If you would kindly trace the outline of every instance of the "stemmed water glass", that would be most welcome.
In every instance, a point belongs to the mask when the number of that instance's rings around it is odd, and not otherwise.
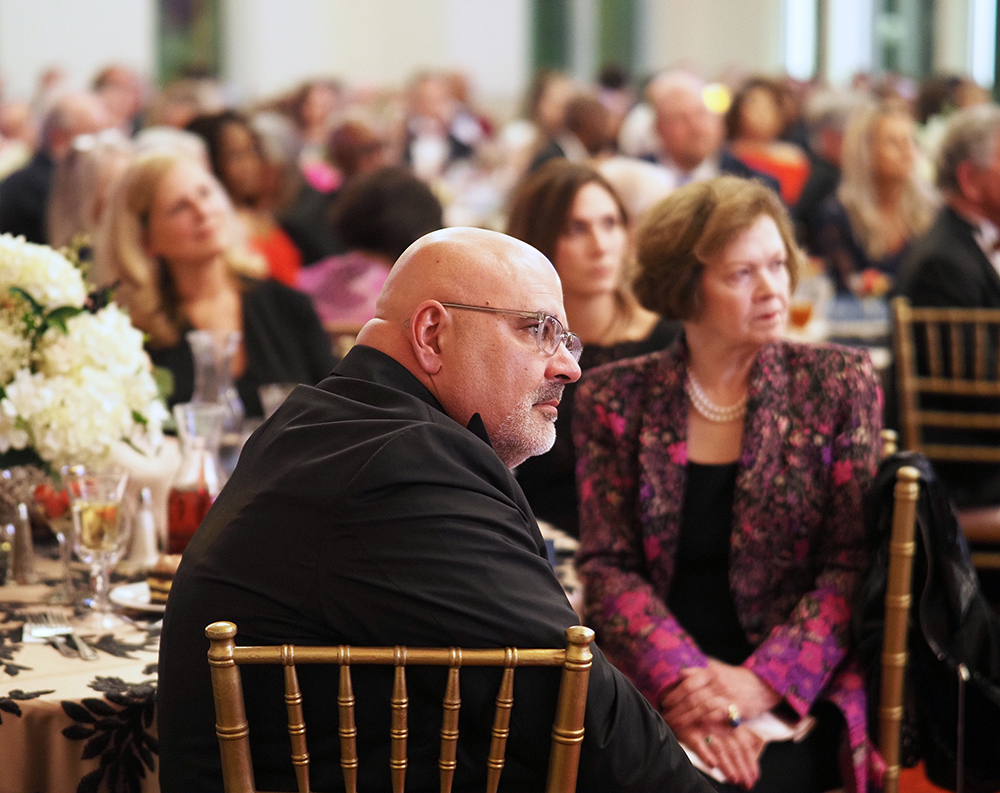
[[[72,604],[75,598],[72,570],[73,540],[73,526],[68,492],[65,488],[65,482],[58,490],[51,482],[43,482],[34,489],[33,497],[36,507],[44,518],[59,544],[60,582],[53,590],[48,599],[48,603],[61,605]],[[68,473],[68,468],[64,468],[62,474],[64,479]]]
[[[110,569],[121,557],[127,544],[129,526],[123,515],[124,499],[128,475],[123,471],[113,470],[93,472],[76,470],[66,477],[70,495],[73,521],[73,546],[78,557],[90,566],[93,593],[85,602],[91,613],[83,622],[94,631],[113,629],[124,621],[113,613],[108,597]]]

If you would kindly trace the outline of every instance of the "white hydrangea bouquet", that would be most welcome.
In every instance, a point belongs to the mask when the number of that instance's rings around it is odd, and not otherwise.
[[[49,247],[25,242],[23,238],[0,234],[0,468],[29,465],[55,475],[63,465],[95,465],[109,459],[114,445],[123,441],[149,447],[149,437],[157,438],[166,411],[159,397],[150,361],[143,348],[143,334],[132,326],[127,314],[112,302],[94,311],[89,309],[87,289],[81,271],[72,261]]]

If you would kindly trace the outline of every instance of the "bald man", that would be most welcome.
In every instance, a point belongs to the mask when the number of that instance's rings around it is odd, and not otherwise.
[[[330,377],[315,387],[299,387],[246,444],[239,465],[185,552],[166,610],[159,667],[160,784],[164,793],[222,789],[204,627],[216,619],[236,622],[241,644],[276,643],[437,646],[563,646],[565,628],[578,621],[546,559],[544,542],[510,467],[552,446],[557,405],[564,385],[579,377],[579,340],[566,330],[560,282],[550,263],[530,246],[495,232],[449,228],[421,238],[402,255],[385,283],[374,318]],[[707,783],[694,771],[657,713],[595,647],[578,789],[601,791],[709,791]],[[558,678],[554,670],[519,670],[502,789],[543,790]],[[244,679],[258,787],[275,790],[292,782],[279,683],[269,687],[266,669],[247,669]],[[497,684],[494,671],[464,670],[456,790],[482,789]],[[361,790],[389,789],[389,694],[382,672],[355,671]],[[408,674],[410,708],[408,791],[437,790],[442,677]],[[301,670],[315,789],[343,789],[338,760],[335,681]]]
[[[24,236],[28,241],[43,244],[47,242],[46,213],[55,165],[68,153],[74,139],[80,135],[94,133],[109,127],[110,121],[102,103],[93,93],[79,93],[68,93],[55,100],[45,115],[42,126],[40,148],[23,168],[13,172],[0,183],[0,232]]]

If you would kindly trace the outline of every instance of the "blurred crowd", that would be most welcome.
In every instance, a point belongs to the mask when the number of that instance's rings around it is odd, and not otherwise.
[[[63,247],[79,234],[94,237],[115,178],[129,159],[155,149],[180,147],[204,159],[229,196],[246,240],[274,278],[295,286],[303,269],[348,251],[356,234],[351,212],[332,212],[346,185],[386,166],[402,167],[429,187],[442,208],[441,223],[503,229],[511,192],[527,174],[554,157],[593,164],[613,183],[632,220],[676,186],[722,173],[760,177],[776,188],[795,218],[800,241],[841,291],[882,294],[888,290],[909,241],[929,226],[937,200],[932,187],[932,152],[948,115],[956,109],[990,100],[985,90],[963,76],[941,76],[922,81],[859,76],[850,89],[835,89],[772,75],[747,75],[713,83],[688,70],[672,70],[654,76],[641,87],[623,69],[609,65],[588,85],[557,71],[540,71],[525,92],[522,116],[512,120],[493,117],[479,106],[468,79],[461,72],[421,71],[403,89],[356,89],[334,77],[310,80],[285,95],[235,107],[219,81],[188,77],[156,90],[130,68],[112,64],[94,75],[89,92],[65,91],[66,76],[55,68],[42,75],[32,102],[3,102],[0,114],[0,230]],[[395,254],[363,241],[365,249],[386,266]],[[395,207],[388,222],[407,224]],[[381,190],[387,201],[396,191]]]

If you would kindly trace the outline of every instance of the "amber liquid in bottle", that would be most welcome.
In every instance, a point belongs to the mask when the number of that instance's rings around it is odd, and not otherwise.
[[[168,497],[168,553],[173,554],[182,553],[211,506],[215,497],[204,487],[193,490],[172,488]]]

